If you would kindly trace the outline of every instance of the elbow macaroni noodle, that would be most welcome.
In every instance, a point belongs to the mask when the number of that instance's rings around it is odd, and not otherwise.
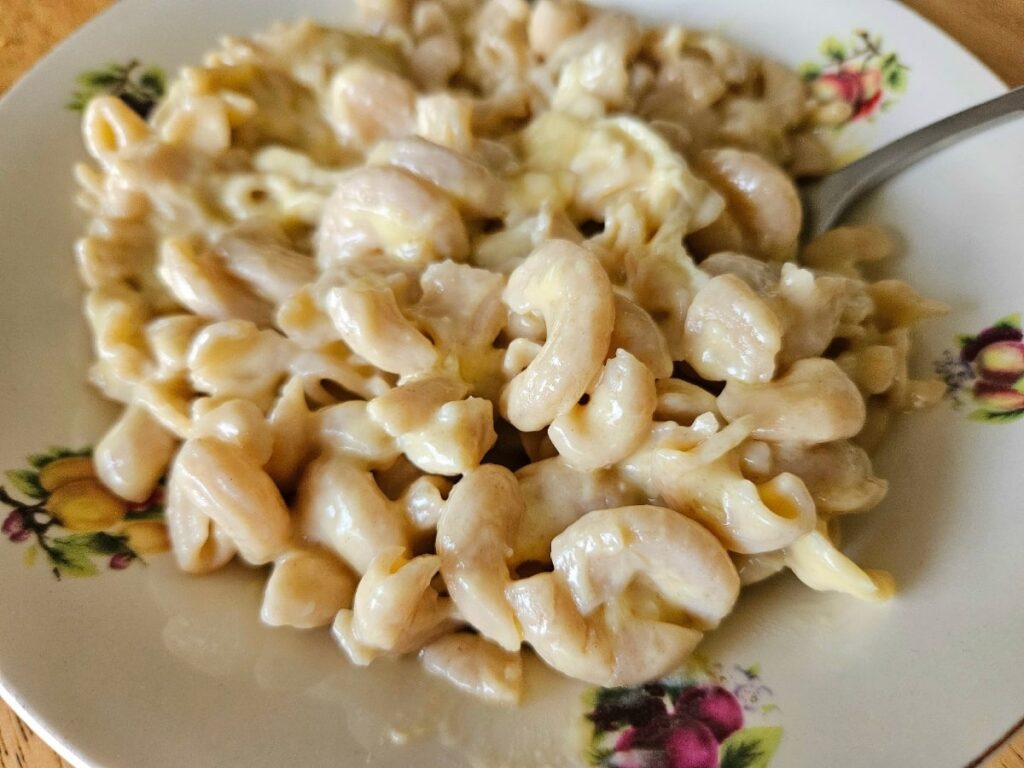
[[[943,310],[898,280],[865,281],[859,265],[883,258],[892,247],[879,230],[841,227],[800,248],[801,209],[793,177],[828,168],[811,101],[797,75],[711,35],[674,25],[646,26],[626,15],[565,0],[366,1],[360,33],[283,23],[249,39],[228,38],[197,67],[185,69],[147,122],[114,97],[95,98],[85,112],[82,135],[94,163],[75,170],[91,223],[76,247],[96,356],[90,379],[126,411],[95,449],[97,472],[112,492],[141,501],[168,475],[167,525],[182,570],[207,573],[235,558],[269,569],[261,618],[270,626],[327,627],[352,663],[369,664],[377,656],[420,652],[425,667],[467,691],[501,703],[519,701],[524,643],[560,672],[601,685],[634,684],[672,671],[731,610],[741,587],[787,569],[811,587],[877,601],[893,592],[888,575],[858,567],[834,543],[841,516],[872,509],[888,490],[868,458],[891,413],[928,404],[936,388],[908,377],[909,326]]]

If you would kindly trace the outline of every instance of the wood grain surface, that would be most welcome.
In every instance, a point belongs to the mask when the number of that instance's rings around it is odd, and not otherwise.
[[[950,33],[982,60],[1010,85],[1024,85],[1024,0],[906,0],[907,4]],[[10,87],[17,78],[59,41],[94,15],[111,4],[113,0],[0,0],[0,94]],[[6,707],[0,703],[0,768],[71,768]],[[1024,726],[1009,735],[977,764],[980,768],[1024,768]],[[997,729],[992,738],[999,738]]]

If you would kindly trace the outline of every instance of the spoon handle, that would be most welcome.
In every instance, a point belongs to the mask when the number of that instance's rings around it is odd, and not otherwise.
[[[906,135],[825,177],[810,187],[806,196],[807,236],[813,237],[829,229],[849,205],[864,193],[907,167],[962,138],[967,134],[1024,108],[1024,87],[1019,87],[1002,95],[935,122]]]

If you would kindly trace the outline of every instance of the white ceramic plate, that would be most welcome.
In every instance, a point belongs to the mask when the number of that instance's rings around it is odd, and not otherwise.
[[[486,707],[425,678],[411,662],[378,663],[368,670],[351,669],[325,634],[264,629],[257,620],[259,582],[242,568],[204,580],[181,576],[164,556],[114,572],[97,558],[98,577],[54,579],[42,557],[26,565],[30,541],[0,541],[0,681],[4,698],[76,766],[94,766],[547,765],[583,764],[591,747],[584,688],[529,667],[527,699],[519,710]],[[950,403],[901,421],[879,455],[880,473],[892,482],[884,505],[860,522],[849,544],[861,561],[894,572],[900,596],[883,607],[810,591],[787,576],[748,591],[736,612],[701,649],[709,663],[693,674],[731,689],[743,706],[746,727],[731,753],[729,766],[962,766],[986,748],[1024,713],[1024,613],[1021,609],[1024,525],[1024,421],[982,422],[967,417],[985,403],[971,402],[972,366],[947,365],[968,378],[959,411]],[[111,413],[83,384],[89,352],[70,246],[82,223],[72,207],[71,164],[82,156],[75,114],[63,109],[78,73],[114,61],[140,60],[173,71],[211,47],[217,34],[255,32],[283,14],[339,22],[345,14],[339,0],[124,0],[62,45],[0,102],[0,340],[4,370],[0,379],[0,467],[23,468],[26,456],[50,445],[89,445]],[[954,310],[920,334],[919,370],[957,348],[956,333],[975,333],[1024,307],[1024,215],[1024,121],[990,130],[901,175],[858,210],[855,218],[889,224],[905,237],[905,251],[892,270]],[[649,15],[713,28],[791,64],[828,62],[818,47],[829,35],[848,43],[856,29],[870,30],[908,69],[886,84],[879,103],[858,104],[867,113],[835,134],[847,153],[868,150],[923,124],[1005,90],[996,78],[954,42],[897,3],[886,0],[705,0],[637,0],[628,5]],[[864,101],[854,82],[833,86],[849,99]]]

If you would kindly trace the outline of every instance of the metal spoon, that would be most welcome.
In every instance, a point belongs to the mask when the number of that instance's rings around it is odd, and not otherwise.
[[[810,239],[833,227],[843,213],[866,192],[914,163],[955,142],[972,132],[995,123],[1016,111],[1024,110],[1024,85],[1005,94],[962,111],[917,130],[877,150],[837,171],[801,186],[801,194],[804,206],[804,239]]]

